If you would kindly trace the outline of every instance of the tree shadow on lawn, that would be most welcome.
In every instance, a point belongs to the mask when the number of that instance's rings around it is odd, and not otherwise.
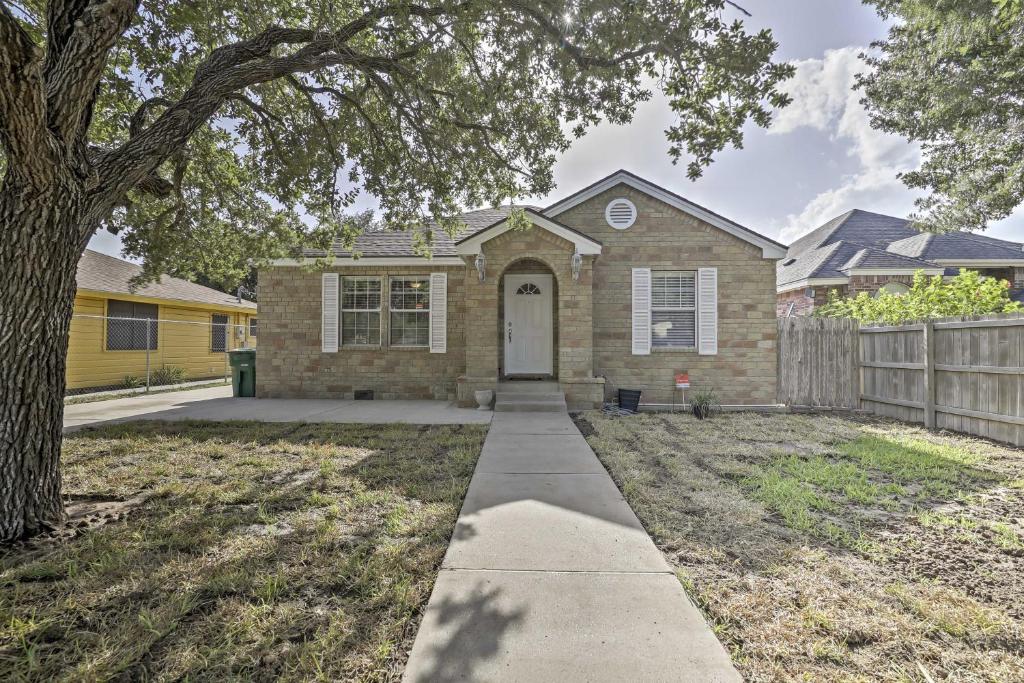
[[[67,439],[65,481],[69,494],[133,495],[145,487],[153,494],[125,519],[85,530],[67,542],[38,542],[0,555],[0,679],[102,678],[303,679],[319,675],[335,679],[397,680],[442,558],[483,439],[485,429],[393,427],[371,429],[357,425],[279,425],[191,423],[135,423],[77,433]],[[129,466],[118,462],[128,450],[133,456]]]
[[[702,422],[680,415],[644,415],[620,419],[589,413],[576,418],[587,422],[588,440],[650,533],[679,572],[682,581],[713,623],[744,675],[755,680],[807,676],[816,680],[842,680],[859,676],[921,680],[918,661],[935,677],[958,672],[1012,680],[1024,664],[1020,605],[1024,603],[1024,554],[992,542],[992,511],[1012,520],[1024,515],[1024,492],[1008,485],[1024,471],[1024,453],[1015,458],[999,445],[882,420],[826,416],[727,414]],[[962,516],[975,520],[971,536],[945,520]],[[921,572],[921,558],[928,558],[931,572]],[[930,518],[944,521],[927,527]]]

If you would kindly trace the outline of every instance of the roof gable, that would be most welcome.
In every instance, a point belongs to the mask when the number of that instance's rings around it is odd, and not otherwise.
[[[531,209],[526,209],[525,213],[533,225],[548,231],[574,244],[577,252],[586,255],[595,255],[601,253],[602,246],[600,242],[574,229]],[[467,236],[455,243],[455,249],[458,254],[477,254],[484,243],[508,231],[512,226],[507,216],[484,229]]]
[[[649,181],[624,170],[620,170],[547,207],[543,212],[545,216],[553,218],[570,209],[618,185],[623,184],[699,219],[736,237],[761,248],[764,258],[784,258],[786,249],[784,245],[717,214]]]

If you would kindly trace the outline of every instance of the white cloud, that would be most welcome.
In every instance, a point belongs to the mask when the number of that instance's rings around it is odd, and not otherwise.
[[[789,134],[806,127],[826,132],[832,139],[849,145],[848,153],[861,167],[856,173],[842,177],[840,185],[820,193],[809,201],[801,212],[787,216],[779,232],[783,241],[793,240],[831,218],[853,208],[903,215],[911,211],[914,195],[897,178],[898,173],[917,166],[920,158],[920,148],[900,137],[872,129],[866,109],[860,102],[863,93],[853,89],[856,75],[866,68],[859,57],[865,48],[850,47],[826,51],[823,58],[796,61],[797,72],[785,87],[794,102],[778,114],[769,132],[775,135]]]
[[[787,216],[780,229],[780,240],[787,244],[831,219],[853,208],[860,208],[874,212],[905,217],[913,208],[914,194],[896,177],[900,169],[888,166],[877,167],[843,178],[840,185],[819,194],[806,204],[801,212]]]
[[[793,98],[792,104],[777,113],[770,130],[771,133],[782,134],[791,132],[802,127],[810,127],[822,130],[828,130],[845,109],[850,99],[850,90],[856,74],[862,66],[858,58],[861,48],[849,47],[826,51],[824,58],[793,61],[797,73],[781,88]]]

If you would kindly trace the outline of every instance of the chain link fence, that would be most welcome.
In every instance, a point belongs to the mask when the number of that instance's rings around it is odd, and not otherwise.
[[[207,321],[73,314],[69,341],[67,379],[68,394],[124,389],[147,391],[151,388],[206,381],[230,382],[231,375],[227,350],[256,347],[257,321],[243,314],[214,314]]]

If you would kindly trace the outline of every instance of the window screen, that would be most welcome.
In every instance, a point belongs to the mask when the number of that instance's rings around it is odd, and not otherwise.
[[[341,299],[341,345],[379,345],[381,338],[381,279],[373,277],[343,277]]]
[[[429,346],[429,313],[430,305],[429,298],[430,284],[429,277],[423,276],[393,277],[390,282],[390,342],[391,346],[424,347]]]
[[[696,348],[696,273],[692,271],[653,271],[652,275],[651,290],[651,342],[653,348]]]
[[[252,337],[258,337],[258,318],[249,318],[249,335]]]
[[[107,313],[106,349],[114,351],[147,350],[147,326],[149,334],[149,350],[158,349],[158,305],[116,300],[108,300]]]
[[[227,349],[228,330],[229,316],[220,314],[213,314],[211,317],[211,352],[225,352]]]

